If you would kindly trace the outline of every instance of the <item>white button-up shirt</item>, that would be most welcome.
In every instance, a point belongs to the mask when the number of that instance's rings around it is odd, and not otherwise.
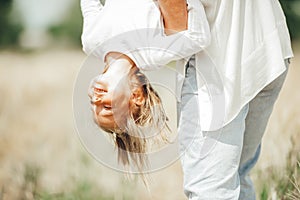
[[[112,0],[107,0],[105,6],[100,5],[99,0],[81,0],[81,4],[84,21],[82,38],[83,50],[88,54],[92,53],[103,61],[106,54],[111,51],[117,51],[127,54],[141,69],[148,70],[156,69],[176,59],[178,72],[177,82],[177,92],[180,93],[184,77],[184,69],[188,57],[195,54],[200,113],[200,122],[202,130],[216,130],[230,122],[239,112],[244,105],[254,98],[259,91],[282,73],[285,69],[284,59],[293,57],[286,21],[278,0],[188,0],[188,30],[169,36],[164,35],[162,19],[156,1],[148,0],[130,0],[126,1]]]
[[[208,84],[204,85],[201,76],[198,76],[200,114],[201,128],[204,130],[215,130],[225,125],[235,118],[244,105],[256,96],[259,92],[263,88],[286,70],[284,59],[293,57],[289,33],[287,27],[286,20],[280,4],[278,0],[203,0],[202,2],[205,8],[211,31],[211,43],[205,50],[196,54],[196,65],[200,73],[205,77],[209,77],[207,81],[215,84]]]

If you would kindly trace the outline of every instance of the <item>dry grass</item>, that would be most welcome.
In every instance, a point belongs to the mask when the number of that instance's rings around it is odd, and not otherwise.
[[[0,52],[0,196],[0,200],[13,199],[76,199],[75,196],[90,195],[88,199],[164,199],[180,200],[185,198],[182,191],[182,173],[178,162],[170,167],[157,172],[152,175],[153,182],[150,188],[152,192],[151,196],[139,181],[126,182],[122,175],[99,164],[87,154],[80,143],[74,128],[72,112],[72,90],[76,75],[85,56],[80,50],[49,50],[33,53]],[[299,88],[300,84],[300,61],[297,56],[292,63],[288,77],[273,114],[264,141],[262,156],[253,175],[259,189],[263,188],[259,174],[274,169],[281,169],[285,167],[287,162],[285,161],[292,146],[291,137],[298,146],[300,139],[300,106],[296,106],[300,100]],[[289,195],[298,195],[292,191]],[[265,191],[271,191],[270,187]],[[298,150],[295,154],[299,154]]]
[[[35,190],[46,191],[51,194],[64,194],[76,190],[83,182],[93,186],[90,190],[95,190],[103,196],[112,195],[114,199],[123,199],[130,195],[130,199],[151,198],[151,196],[139,181],[125,182],[123,175],[99,164],[87,153],[81,144],[74,128],[72,108],[72,92],[74,83],[81,64],[86,56],[79,50],[48,50],[32,53],[0,52],[0,164],[0,199],[19,199],[23,196],[24,200],[34,198]],[[154,175],[152,188],[159,199],[164,196],[169,196],[174,187],[179,189],[174,194],[173,199],[180,199],[183,195],[180,189],[182,182],[179,175],[173,175],[180,170],[179,163]],[[133,187],[138,189],[133,198],[131,193]],[[169,179],[161,178],[162,173],[164,177],[174,177]]]

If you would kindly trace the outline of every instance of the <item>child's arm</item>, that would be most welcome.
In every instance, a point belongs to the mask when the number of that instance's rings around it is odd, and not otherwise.
[[[179,16],[184,16],[185,11],[182,2],[186,0],[159,0],[161,13],[164,18],[164,25],[173,30],[171,35],[165,36],[161,36],[145,37],[145,45],[139,45],[147,49],[147,45],[149,45],[149,50],[144,50],[136,51],[136,53],[128,54],[129,57],[136,63],[139,68],[146,70],[153,70],[165,65],[172,61],[187,58],[201,51],[210,44],[210,38],[211,38],[209,25],[204,8],[200,0],[187,0],[187,13],[188,17],[186,25],[186,19],[178,19]],[[177,8],[174,2],[179,4]],[[182,30],[186,26],[188,26],[186,30]],[[176,11],[180,12],[182,13],[176,13]],[[157,50],[150,50],[155,49]]]
[[[91,47],[92,45],[87,41],[88,35],[89,37],[89,32],[92,25],[91,24],[96,20],[98,15],[101,11],[103,7],[103,6],[100,2],[100,0],[81,0],[80,2],[82,15],[83,17],[83,28],[81,40],[82,40],[83,51],[87,53],[91,53],[86,50],[93,48]]]
[[[199,46],[204,47],[208,46],[210,43],[211,36],[210,31],[210,29],[206,14],[204,7],[200,0],[187,0],[188,10],[188,27],[187,32],[188,30],[188,36],[193,40],[198,40],[199,44]]]
[[[81,5],[81,9],[84,21],[86,22],[89,21],[90,18],[96,15],[100,12],[103,7],[99,0],[81,0],[80,5]]]
[[[162,35],[160,29],[139,29],[118,35],[100,44],[100,46],[96,47],[93,40],[91,42],[89,35],[96,28],[94,22],[103,7],[98,0],[81,0],[81,6],[84,19],[84,24],[82,37],[83,49],[87,54],[92,53],[104,61],[105,55],[110,52],[118,52],[127,55],[140,69],[156,69],[174,60],[177,60],[188,57],[204,49],[210,42],[210,31],[204,8],[200,0],[187,0],[188,6],[184,8],[182,3],[186,0],[172,0],[178,3],[182,6],[177,6],[169,0],[158,0],[163,3],[160,6],[163,13],[162,14],[165,18],[165,24],[168,28],[179,32],[169,35]],[[186,26],[186,19],[177,18],[184,15],[186,8],[188,11],[188,23]],[[181,12],[183,13],[176,13],[176,9]],[[112,24],[112,26],[117,26],[117,24]]]

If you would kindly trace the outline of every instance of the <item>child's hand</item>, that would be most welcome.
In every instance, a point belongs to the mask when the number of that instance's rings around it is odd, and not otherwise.
[[[96,82],[99,77],[100,76],[102,75],[98,75],[92,79],[89,85],[88,90],[88,95],[92,103],[92,100],[94,96],[94,86]]]

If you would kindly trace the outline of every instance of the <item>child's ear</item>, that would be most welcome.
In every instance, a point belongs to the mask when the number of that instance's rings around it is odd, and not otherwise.
[[[137,106],[140,106],[144,104],[145,100],[145,99],[142,88],[137,88],[139,89],[135,89],[132,94],[131,99],[133,103]]]

